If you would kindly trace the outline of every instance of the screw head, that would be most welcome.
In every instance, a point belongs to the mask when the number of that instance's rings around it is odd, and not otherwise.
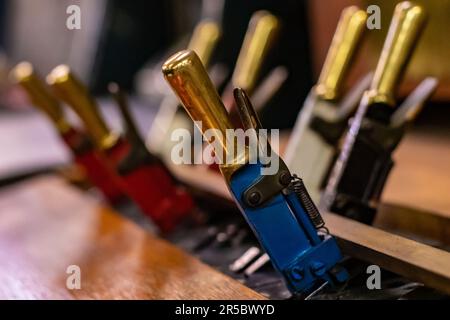
[[[304,272],[303,268],[297,267],[295,267],[291,269],[291,275],[294,280],[301,281],[304,277]]]
[[[312,273],[318,276],[320,276],[324,275],[326,271],[325,264],[319,261],[315,261],[310,264],[310,269]]]
[[[341,283],[348,279],[349,275],[347,271],[343,267],[339,265],[335,265],[331,270],[330,268],[330,272],[337,281]]]
[[[256,205],[260,202],[261,198],[261,194],[259,192],[255,191],[248,196],[248,202],[252,205]]]
[[[287,185],[291,182],[292,178],[289,172],[285,171],[281,173],[279,177],[279,182],[283,185]]]

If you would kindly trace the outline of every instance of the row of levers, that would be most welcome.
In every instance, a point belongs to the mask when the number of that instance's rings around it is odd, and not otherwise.
[[[113,132],[103,117],[96,100],[69,65],[58,65],[46,76],[38,74],[32,64],[23,61],[12,69],[10,78],[24,88],[34,106],[47,115],[73,156],[74,161],[83,168],[90,182],[102,195],[103,200],[120,211],[132,211],[128,215],[146,228],[256,291],[272,299],[331,299],[373,297],[366,287],[366,262],[344,255],[326,220],[330,213],[370,226],[375,219],[384,187],[394,163],[391,156],[439,83],[435,77],[425,78],[401,100],[397,93],[413,53],[420,44],[421,34],[427,23],[426,11],[420,6],[408,1],[397,3],[374,69],[353,82],[352,87],[344,86],[350,71],[362,57],[357,53],[369,32],[367,11],[352,5],[342,11],[318,79],[303,102],[289,137],[263,130],[259,116],[289,76],[289,69],[278,65],[263,78],[259,76],[268,55],[274,50],[284,27],[277,16],[267,11],[257,11],[252,15],[234,69],[227,78],[220,66],[211,63],[214,52],[222,37],[220,25],[212,20],[202,20],[197,25],[186,48],[168,53],[160,67],[159,80],[166,84],[160,106],[146,136],[137,128],[126,95],[116,82],[107,87],[123,119],[123,133]],[[400,298],[406,285],[413,291],[411,282],[394,273],[386,272],[383,282],[395,282],[397,286],[379,297]],[[74,126],[65,116],[62,105],[72,109],[81,121],[81,126]],[[241,129],[249,136],[242,141],[228,138],[227,131]],[[203,161],[187,163],[174,162],[174,155],[191,160],[200,153]],[[181,149],[178,132],[191,132]],[[203,142],[194,146],[193,132],[204,135]],[[276,115],[282,117],[283,111],[280,105]],[[255,150],[266,153],[264,158]]]

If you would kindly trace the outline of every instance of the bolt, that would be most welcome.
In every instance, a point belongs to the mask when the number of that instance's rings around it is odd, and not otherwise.
[[[252,205],[256,205],[260,202],[261,198],[261,194],[259,192],[255,191],[248,196],[248,202]]]
[[[332,274],[337,281],[341,283],[348,279],[349,276],[346,270],[342,267],[338,265],[336,265],[331,269],[330,270],[330,274]]]
[[[279,182],[283,185],[287,185],[291,182],[292,178],[289,172],[285,171],[281,173],[279,177]]]
[[[311,272],[317,276],[321,276],[325,274],[326,270],[325,265],[324,263],[317,261],[315,261],[310,264],[310,268]]]
[[[301,281],[304,277],[304,272],[303,268],[297,267],[295,267],[291,269],[291,275],[294,280]]]

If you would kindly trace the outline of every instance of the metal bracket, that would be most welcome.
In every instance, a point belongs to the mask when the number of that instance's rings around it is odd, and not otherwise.
[[[250,207],[257,207],[269,200],[274,196],[279,193],[284,189],[291,183],[292,177],[285,163],[280,159],[279,165],[280,165],[279,169],[277,173],[273,175],[267,175],[263,176],[248,188],[243,194],[243,199],[245,204]]]

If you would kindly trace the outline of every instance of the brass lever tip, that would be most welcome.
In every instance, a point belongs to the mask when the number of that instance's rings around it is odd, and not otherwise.
[[[402,12],[408,12],[413,16],[423,16],[424,19],[425,17],[425,11],[424,7],[421,6],[409,1],[405,1],[398,3],[395,8],[395,11]]]
[[[53,84],[65,82],[69,77],[71,72],[69,66],[62,64],[63,65],[59,65],[52,70],[48,75],[46,78],[46,80],[49,85],[53,85]]]
[[[192,65],[194,60],[199,60],[199,59],[193,50],[183,50],[173,55],[164,63],[162,67],[162,71],[165,77],[169,77],[171,76],[181,69],[182,69],[189,65]]]
[[[18,64],[11,70],[10,75],[10,79],[15,83],[19,83],[25,81],[30,78],[33,74],[34,72],[32,64],[26,61],[23,61]]]
[[[10,72],[9,77],[12,82],[21,86],[25,91],[31,103],[46,113],[54,123],[59,131],[62,133],[66,133],[70,128],[70,126],[64,117],[64,114],[61,109],[59,103],[51,94],[41,79],[35,72],[32,64],[26,61],[23,61],[16,65]]]

